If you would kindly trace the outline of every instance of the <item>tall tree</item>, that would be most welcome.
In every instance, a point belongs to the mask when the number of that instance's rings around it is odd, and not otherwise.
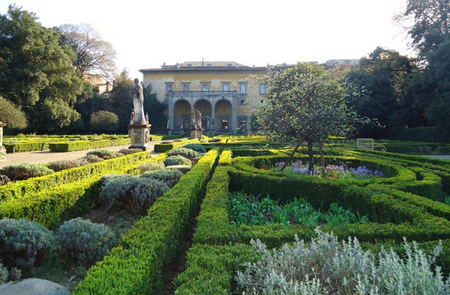
[[[74,54],[73,50],[67,45],[61,46],[59,42],[61,36],[59,30],[46,28],[37,22],[36,15],[10,5],[7,15],[0,15],[0,94],[26,112],[30,124],[29,131],[49,133],[68,125],[79,118],[79,114],[73,109],[73,105],[76,100],[76,96],[81,92],[82,81],[76,76],[72,61]]]
[[[407,92],[409,83],[417,69],[412,60],[392,50],[388,50],[378,47],[367,57],[361,59],[359,65],[350,72],[347,77],[353,84],[363,87],[367,90],[367,95],[355,99],[352,103],[359,115],[370,118],[377,119],[383,126],[390,127],[401,127],[408,124],[409,119],[415,106]],[[373,128],[367,125],[361,132],[365,133],[369,132],[366,128]]]
[[[128,124],[130,123],[131,113],[133,109],[133,100],[131,92],[134,88],[134,81],[128,76],[128,72],[124,69],[121,74],[114,80],[114,86],[109,99],[108,98],[109,104],[106,105],[104,110],[109,111],[114,113],[118,116],[119,120],[119,126],[117,130],[118,133],[127,133]]]
[[[76,53],[76,57],[74,58],[73,62],[80,77],[88,78],[88,76],[99,76],[110,82],[116,75],[116,69],[114,61],[116,53],[112,46],[109,42],[102,40],[99,34],[91,25],[87,24],[74,25],[70,24],[64,24],[59,27],[59,29],[63,34],[62,43],[70,45]]]
[[[19,129],[23,129],[28,126],[27,125],[28,123],[25,114],[18,108],[13,104],[7,100],[0,96],[0,119],[3,123],[7,123],[7,128]]]
[[[404,14],[404,18],[408,21],[412,21],[413,25],[408,30],[409,35],[412,37],[413,46],[418,50],[419,55],[423,58],[428,54],[437,49],[438,46],[450,38],[450,0],[407,0],[407,8]]]
[[[309,168],[311,172],[314,168],[314,163],[312,151],[313,143],[318,142],[320,148],[330,135],[343,135],[350,131],[351,123],[358,120],[354,112],[347,107],[345,91],[341,85],[335,80],[321,67],[304,63],[300,63],[292,68],[269,68],[266,80],[269,90],[267,96],[267,103],[256,112],[258,123],[272,139],[280,141],[297,143],[289,159],[283,169],[303,142],[308,142],[309,158]]]
[[[152,130],[161,130],[166,128],[167,119],[163,112],[167,109],[167,106],[159,101],[156,94],[152,92],[152,85],[150,84],[144,88],[144,110],[149,116],[149,120],[152,125]]]

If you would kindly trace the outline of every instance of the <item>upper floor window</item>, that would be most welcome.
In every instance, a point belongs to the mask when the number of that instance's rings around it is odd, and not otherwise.
[[[173,83],[166,83],[166,92],[174,91],[173,90]]]
[[[260,94],[266,94],[266,84],[262,83],[264,84],[260,84]]]
[[[245,83],[240,83],[240,94],[247,94],[247,84]]]
[[[182,87],[183,91],[190,91],[190,83],[182,83]]]
[[[227,92],[230,91],[230,85],[228,83],[224,83],[223,86],[223,92]]]
[[[202,84],[202,91],[204,92],[208,92],[210,88],[210,85],[208,84]]]

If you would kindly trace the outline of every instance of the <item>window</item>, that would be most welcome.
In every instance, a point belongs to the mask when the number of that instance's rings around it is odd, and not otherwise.
[[[209,90],[209,84],[203,84],[202,87],[202,91],[204,92],[208,92]]]
[[[266,94],[266,84],[260,84],[260,94]]]
[[[213,64],[209,63],[208,62],[207,67],[212,67],[212,65]]]
[[[190,91],[190,83],[182,83],[182,87],[183,91]]]
[[[166,92],[174,91],[173,90],[173,83],[166,83]]]
[[[245,100],[241,100],[240,103],[241,106],[244,106],[245,104]]]
[[[240,94],[247,94],[247,84],[245,83],[241,83],[240,86]]]
[[[223,86],[223,92],[228,92],[230,88],[228,87],[231,86],[227,83],[224,83]]]
[[[221,125],[222,129],[221,127],[222,130],[227,130],[228,128],[228,120],[223,120],[221,121]]]
[[[187,67],[192,67],[192,64],[188,64]]]

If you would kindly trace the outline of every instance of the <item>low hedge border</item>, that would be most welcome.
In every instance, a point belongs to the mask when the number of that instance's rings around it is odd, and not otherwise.
[[[51,152],[64,152],[79,151],[84,150],[101,148],[113,146],[117,146],[130,144],[130,138],[117,138],[119,139],[99,140],[84,140],[64,142],[49,143],[49,148]]]
[[[186,270],[174,280],[175,292],[176,295],[207,294],[229,294],[234,287],[234,277],[237,271],[244,263],[256,261],[258,257],[255,249],[249,245],[241,244],[236,244],[232,246],[223,246],[195,245],[189,249],[187,255]]]
[[[126,236],[122,238],[120,246],[113,249],[108,256],[89,270],[87,276],[77,287],[72,294],[156,294],[161,290],[162,284],[161,275],[164,267],[174,259],[180,251],[183,237],[191,219],[203,195],[204,188],[217,162],[219,151],[215,149],[210,151],[200,159],[198,163],[169,191],[156,201],[148,211],[148,215],[137,222]]]
[[[194,242],[210,244],[245,243],[258,238],[267,243],[269,247],[276,247],[285,242],[291,241],[295,233],[302,238],[308,238],[313,236],[313,230],[300,226],[291,226],[287,227],[275,224],[263,226],[238,226],[229,224],[228,212],[229,202],[228,189],[257,194],[268,194],[274,199],[278,199],[282,202],[295,196],[294,192],[303,191],[302,195],[317,208],[333,202],[339,202],[355,211],[359,211],[361,215],[368,214],[372,222],[365,224],[350,224],[342,225],[338,228],[329,226],[322,226],[323,230],[332,231],[341,237],[355,236],[362,241],[391,240],[402,241],[403,236],[407,236],[418,241],[423,241],[450,238],[450,225],[447,205],[431,201],[419,196],[393,189],[386,185],[374,183],[366,186],[350,185],[344,183],[334,182],[325,183],[312,177],[298,178],[280,177],[241,171],[229,166],[218,166],[207,188],[206,196],[203,202],[200,214],[198,218],[197,231],[194,236]],[[426,207],[418,207],[426,203]]]
[[[20,142],[16,143],[4,143],[3,145],[6,149],[7,153],[25,152],[34,151],[38,151],[45,150],[49,149],[49,143],[47,142]]]
[[[39,193],[40,191],[55,187],[66,183],[75,182],[96,175],[101,175],[105,173],[111,173],[111,171],[120,170],[124,166],[151,158],[151,153],[147,152],[142,152],[138,153],[135,153],[124,156],[70,169],[64,170],[40,177],[33,178],[8,184],[0,187],[0,204],[11,199],[18,199],[31,194]]]
[[[25,218],[25,219],[38,222],[48,227],[50,227],[62,221],[88,213],[95,205],[99,193],[101,188],[101,179],[102,175],[94,175],[89,178],[61,185],[55,188],[50,188],[34,194],[27,195],[21,198],[8,201],[0,204],[0,218],[6,217],[16,219]],[[110,173],[140,174],[139,164],[149,161],[145,160],[124,166],[121,169],[117,168],[108,172]],[[162,162],[167,155],[162,154],[150,159],[150,161]]]

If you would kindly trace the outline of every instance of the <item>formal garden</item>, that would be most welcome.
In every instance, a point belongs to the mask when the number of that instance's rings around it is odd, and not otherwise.
[[[355,148],[355,141],[333,140],[324,146],[325,167],[319,166],[321,156],[319,146],[313,146],[314,171],[308,170],[310,158],[308,146],[300,146],[294,154],[290,164],[282,172],[280,168],[292,155],[293,145],[270,143],[264,136],[177,141],[158,145],[154,149],[167,150],[152,157],[149,152],[133,151],[113,156],[97,151],[86,157],[102,157],[106,159],[77,167],[63,169],[46,175],[10,182],[0,187],[2,282],[27,277],[40,277],[65,285],[75,294],[269,294],[393,294],[400,289],[406,294],[447,294],[449,290],[446,280],[450,271],[450,162],[421,156]],[[184,174],[169,167],[180,164],[192,167]]]

